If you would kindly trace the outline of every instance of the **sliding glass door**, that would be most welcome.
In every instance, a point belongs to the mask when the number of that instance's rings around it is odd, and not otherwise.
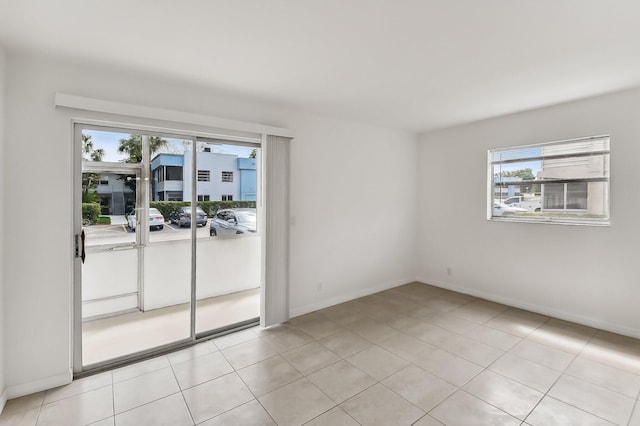
[[[76,343],[74,368],[77,373],[113,364],[122,363],[192,342],[199,338],[259,321],[261,236],[256,217],[259,195],[258,175],[260,146],[256,141],[221,141],[188,135],[76,124],[75,130],[76,146],[79,156],[76,169],[76,234],[78,262],[75,282],[76,314]]]

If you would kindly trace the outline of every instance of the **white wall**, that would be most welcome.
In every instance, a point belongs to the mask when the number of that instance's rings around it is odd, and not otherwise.
[[[3,227],[5,221],[1,221],[0,226],[0,413],[1,413],[7,398],[5,390],[5,377],[4,354],[5,349],[4,330],[4,314],[5,310],[4,301],[4,288],[5,284],[4,275],[4,236]],[[5,70],[6,56],[3,48],[0,44],[0,217],[6,217],[6,213],[4,210],[4,192],[5,178],[4,174],[5,166],[4,160],[5,132]]]
[[[413,259],[416,223],[416,137],[407,133],[321,117],[214,92],[204,88],[120,70],[57,63],[49,60],[12,55],[8,57],[7,78],[7,118],[6,175],[12,177],[11,184],[5,185],[6,205],[28,208],[37,200],[32,226],[10,226],[5,231],[5,271],[7,328],[5,337],[6,359],[6,383],[12,397],[64,383],[70,378],[71,350],[72,229],[71,225],[72,179],[70,118],[98,116],[52,106],[55,91],[77,95],[198,113],[290,128],[297,137],[292,144],[291,209],[295,222],[291,234],[291,312],[297,314],[391,286],[411,281],[414,276]],[[317,282],[322,282],[322,289],[317,291]]]
[[[418,277],[422,281],[629,335],[640,337],[638,258],[640,235],[638,220],[640,209],[639,187],[640,131],[640,90],[628,91],[485,121],[425,135],[419,139],[419,212]],[[594,227],[492,222],[486,220],[487,198],[487,149],[530,144],[602,134],[611,134],[611,227]],[[447,267],[451,268],[453,274],[447,275]]]

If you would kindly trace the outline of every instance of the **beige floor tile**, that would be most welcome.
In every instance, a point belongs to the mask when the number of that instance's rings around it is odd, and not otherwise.
[[[179,385],[182,390],[186,389],[235,371],[220,352],[215,352],[176,364],[172,367]]]
[[[640,426],[640,402],[637,401],[633,412],[630,420],[628,426]]]
[[[348,362],[377,380],[382,380],[391,375],[406,367],[409,363],[384,349],[377,346],[373,346],[346,359]]]
[[[212,342],[218,349],[223,350],[242,343],[257,339],[258,335],[251,329],[246,329],[240,331],[231,333],[214,339],[213,338]]]
[[[480,365],[486,367],[492,363],[504,354],[504,351],[495,348],[463,336],[456,336],[444,342],[441,346],[441,348],[458,356],[472,362]]]
[[[111,371],[99,374],[76,380],[67,385],[48,390],[45,392],[43,404],[45,404],[60,400],[71,396],[80,394],[89,391],[112,385],[112,374]]]
[[[380,384],[376,384],[359,394],[343,403],[341,407],[355,419],[359,423],[364,426],[375,425],[411,425],[426,413],[409,402]]]
[[[362,371],[354,367],[349,363],[345,361],[339,361],[309,375],[308,378],[312,382],[335,402],[338,404],[353,396],[376,383],[376,380]]]
[[[160,399],[115,416],[115,421],[118,426],[138,426],[142,425],[165,426],[191,426],[194,424],[186,405],[182,394],[179,393]]]
[[[113,399],[115,410],[115,414],[117,414],[181,391],[177,382],[171,367],[145,374],[113,385]]]
[[[305,333],[297,329],[290,327],[281,327],[280,329],[262,337],[262,338],[275,346],[280,353],[286,352],[307,344],[313,341],[311,337]]]
[[[298,371],[281,356],[276,356],[262,361],[240,370],[237,373],[253,393],[256,397],[261,396],[272,391],[297,380],[302,377]]]
[[[185,361],[197,358],[201,356],[209,354],[218,351],[218,348],[211,341],[207,341],[195,345],[188,348],[171,353],[167,355],[169,362],[173,365],[181,363]]]
[[[517,309],[510,309],[485,322],[483,325],[521,337],[526,337],[545,322],[548,318],[548,317],[530,312]]]
[[[336,404],[323,393],[308,380],[303,378],[259,398],[259,400],[262,405],[279,426],[287,426],[300,425],[318,416],[334,407]]]
[[[305,426],[361,426],[353,418],[340,407],[336,407],[319,416],[307,423],[305,423]]]
[[[491,371],[485,370],[464,386],[465,391],[523,421],[542,398],[544,394]]]
[[[260,338],[257,338],[228,348],[221,351],[230,364],[237,370],[248,366],[278,354],[277,348],[272,344]]]
[[[379,343],[379,346],[407,361],[417,363],[431,355],[437,348],[413,337],[402,334],[398,334]]]
[[[303,321],[299,323],[295,326],[306,334],[310,336],[315,339],[317,339],[331,335],[343,330],[343,327],[325,317],[321,318],[317,318],[312,321]]]
[[[520,425],[521,421],[510,415],[487,403],[463,391],[458,391],[429,413],[433,417],[448,426],[468,426],[471,418],[474,424],[481,425]]]
[[[343,358],[346,358],[354,354],[370,347],[373,344],[369,341],[351,331],[345,330],[318,340],[319,344],[320,343],[339,356]]]
[[[617,424],[627,424],[636,401],[633,399],[601,387],[567,375],[563,375],[548,393],[549,396],[574,406],[597,416],[605,419]]]
[[[192,416],[197,424],[205,421],[250,401],[254,399],[252,394],[236,373],[232,373],[183,391],[183,395]]]
[[[397,330],[384,324],[384,323],[369,319],[364,319],[366,320],[355,321],[347,325],[347,328],[373,343],[377,343],[390,337],[397,333]]]
[[[5,409],[0,415],[0,426],[35,426],[40,412],[40,407],[32,408],[31,409],[21,410],[7,413]]]
[[[594,337],[583,349],[579,356],[594,360],[610,366],[626,370],[635,374],[640,374],[640,356],[636,354],[633,346],[627,348],[623,343],[615,344],[602,340],[596,340]]]
[[[115,417],[110,417],[105,419],[92,423],[88,426],[115,426]]]
[[[419,419],[416,423],[415,423],[411,426],[443,426],[443,423],[442,423],[434,418],[428,414]]]
[[[449,312],[444,314],[439,315],[428,318],[427,321],[440,327],[458,334],[463,334],[471,332],[473,329],[477,328],[479,324],[464,319],[457,316]]]
[[[335,362],[341,359],[338,356],[319,343],[315,341],[301,347],[285,353],[282,356],[298,370],[304,375],[309,374]]]
[[[416,320],[413,325],[406,327],[403,332],[429,344],[439,347],[446,341],[457,335],[456,333],[425,321]]]
[[[515,355],[535,362],[547,367],[560,371],[564,371],[570,364],[575,357],[575,355],[531,341],[523,340],[513,348],[510,352]]]
[[[418,366],[434,374],[444,380],[458,387],[462,387],[467,382],[479,373],[483,368],[478,365],[438,348],[426,357],[416,362]]]
[[[458,316],[469,321],[481,324],[509,309],[508,306],[495,303],[484,300],[478,299],[455,309],[451,311],[451,314]]]
[[[542,365],[508,353],[491,365],[489,369],[538,391],[546,393],[561,375],[561,372],[549,368]]]
[[[382,381],[385,386],[420,408],[426,412],[428,412],[449,396],[455,392],[458,388],[419,368],[413,365],[411,365]]]
[[[640,391],[640,375],[616,368],[582,357],[577,357],[565,372],[567,374],[606,388],[618,392],[635,399]]]
[[[511,349],[522,340],[522,338],[508,333],[484,326],[480,326],[465,334],[467,337],[504,351],[507,351]]]
[[[545,395],[543,399],[527,418],[526,423],[533,426],[611,426],[614,424],[605,420],[565,403]]]
[[[328,318],[337,324],[345,327],[349,324],[366,318],[365,316],[358,312],[338,304],[339,309],[333,311],[325,312],[328,310],[322,310],[321,312],[325,313],[326,317]],[[326,309],[331,310],[331,307]]]
[[[113,382],[116,383],[126,380],[168,367],[170,367],[170,363],[167,356],[159,356],[151,359],[113,370]]]
[[[69,426],[81,425],[84,426],[112,416],[114,416],[112,390],[112,386],[107,386],[47,404],[41,408],[37,424],[39,426],[58,426],[62,425]]]
[[[45,395],[45,392],[38,392],[36,393],[8,400],[5,405],[1,413],[3,415],[9,415],[41,407],[43,403]]]
[[[278,426],[263,408],[258,401],[253,400],[202,423],[198,426],[227,426],[231,425],[244,426]]]
[[[533,341],[574,354],[578,354],[585,346],[597,331],[592,328],[572,323],[551,318],[528,336],[527,340]]]

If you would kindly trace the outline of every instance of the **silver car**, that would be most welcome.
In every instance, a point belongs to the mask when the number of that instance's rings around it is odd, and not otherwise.
[[[165,224],[165,220],[163,216],[159,210],[155,208],[149,208],[149,226],[151,230],[155,229],[162,230]],[[127,220],[129,229],[133,231],[136,227],[136,211],[135,209],[127,215]]]
[[[211,218],[210,225],[210,236],[243,234],[256,232],[256,208],[240,208],[238,209],[224,209],[220,210]]]
[[[494,202],[493,209],[493,216],[507,216],[514,215],[520,213],[526,212],[529,210],[522,208],[509,206],[503,203]]]

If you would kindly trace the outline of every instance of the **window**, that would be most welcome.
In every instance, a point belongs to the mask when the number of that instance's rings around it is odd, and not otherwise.
[[[231,171],[222,171],[222,182],[233,182],[233,172]]]
[[[516,221],[574,224],[609,225],[609,179],[610,137],[600,136],[558,142],[491,150],[489,152],[489,204],[492,208],[488,215],[489,219]]]
[[[198,195],[197,198],[198,201],[210,201],[210,196],[208,195]]]
[[[210,181],[210,171],[208,170],[198,170],[197,173],[197,180],[201,182],[206,182]]]
[[[99,183],[99,185],[109,185],[109,182],[108,177],[101,177]]]
[[[222,195],[221,198],[222,201],[233,201],[233,195]]]

